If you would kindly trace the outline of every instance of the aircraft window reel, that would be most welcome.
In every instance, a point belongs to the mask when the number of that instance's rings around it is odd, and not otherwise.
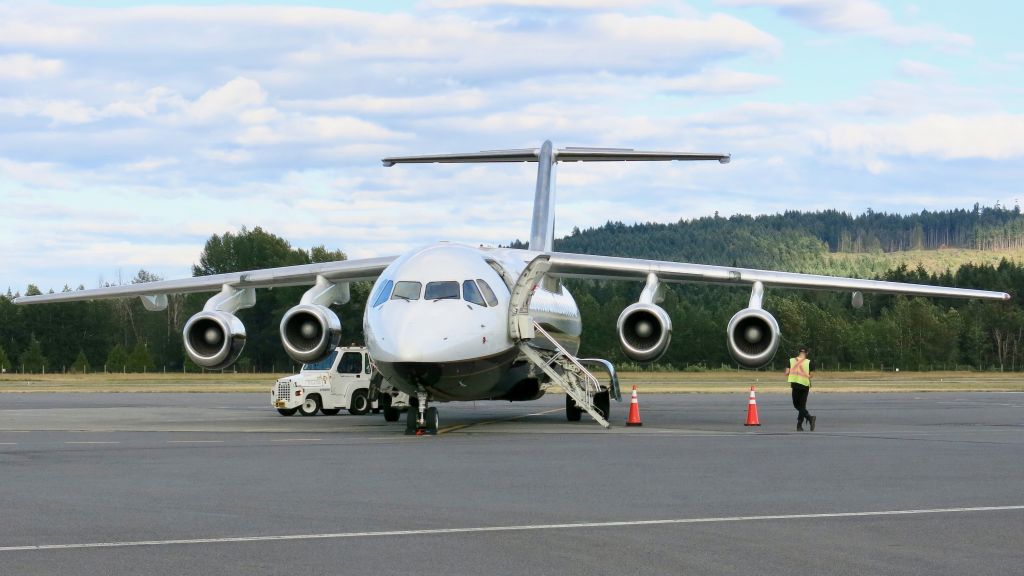
[[[439,281],[437,282],[431,282],[427,283],[423,299],[427,300],[458,299],[460,296],[459,283],[455,281]]]
[[[495,294],[489,285],[482,279],[477,279],[476,281],[488,305],[493,307],[498,305],[498,300]]]
[[[403,281],[395,283],[391,298],[393,300],[397,299],[410,300],[419,300],[422,286],[421,282],[407,281]]]
[[[473,280],[467,280],[463,282],[463,296],[464,300],[473,304],[476,304],[482,307],[487,307],[487,304],[484,298],[476,284]]]
[[[381,305],[388,300],[391,295],[391,291],[393,287],[393,283],[391,280],[387,280],[382,286],[374,301],[373,302],[372,307],[376,307]]]

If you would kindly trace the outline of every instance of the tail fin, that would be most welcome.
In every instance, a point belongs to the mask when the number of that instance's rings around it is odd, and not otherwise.
[[[556,162],[627,161],[662,161],[679,160],[683,161],[716,160],[724,164],[730,161],[730,154],[638,151],[629,149],[569,147],[555,150],[550,141],[545,141],[540,148],[485,151],[474,153],[429,155],[385,158],[381,161],[385,167],[406,163],[476,163],[499,162],[538,162],[538,172],[529,249],[548,253],[553,250],[553,243],[555,221],[554,166]]]

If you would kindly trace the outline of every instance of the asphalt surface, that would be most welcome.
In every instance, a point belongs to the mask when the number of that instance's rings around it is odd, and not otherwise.
[[[592,422],[566,423],[559,395],[528,403],[440,404],[443,433],[436,437],[405,437],[401,423],[386,424],[381,416],[282,417],[269,407],[269,394],[0,394],[0,574],[958,574],[1020,574],[1024,556],[1024,393],[916,394],[812,394],[809,407],[819,418],[817,431],[798,433],[787,395],[759,395],[760,427],[743,427],[748,397],[740,390],[735,394],[640,395],[641,428],[624,427],[629,403],[613,404],[613,428],[605,431]]]

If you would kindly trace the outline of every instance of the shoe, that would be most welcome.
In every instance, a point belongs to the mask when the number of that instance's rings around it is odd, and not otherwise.
[[[796,427],[797,431],[804,431],[803,425],[804,419],[802,416],[798,418],[797,429]]]
[[[811,416],[809,417],[810,427],[810,431],[814,431],[815,430],[816,420],[816,416]]]

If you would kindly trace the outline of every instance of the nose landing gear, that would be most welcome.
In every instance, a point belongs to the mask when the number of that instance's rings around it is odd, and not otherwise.
[[[427,407],[428,397],[426,391],[419,391],[415,399],[411,399],[414,405],[407,413],[406,427],[405,435],[437,435],[439,427],[439,417],[438,410],[433,407]]]

